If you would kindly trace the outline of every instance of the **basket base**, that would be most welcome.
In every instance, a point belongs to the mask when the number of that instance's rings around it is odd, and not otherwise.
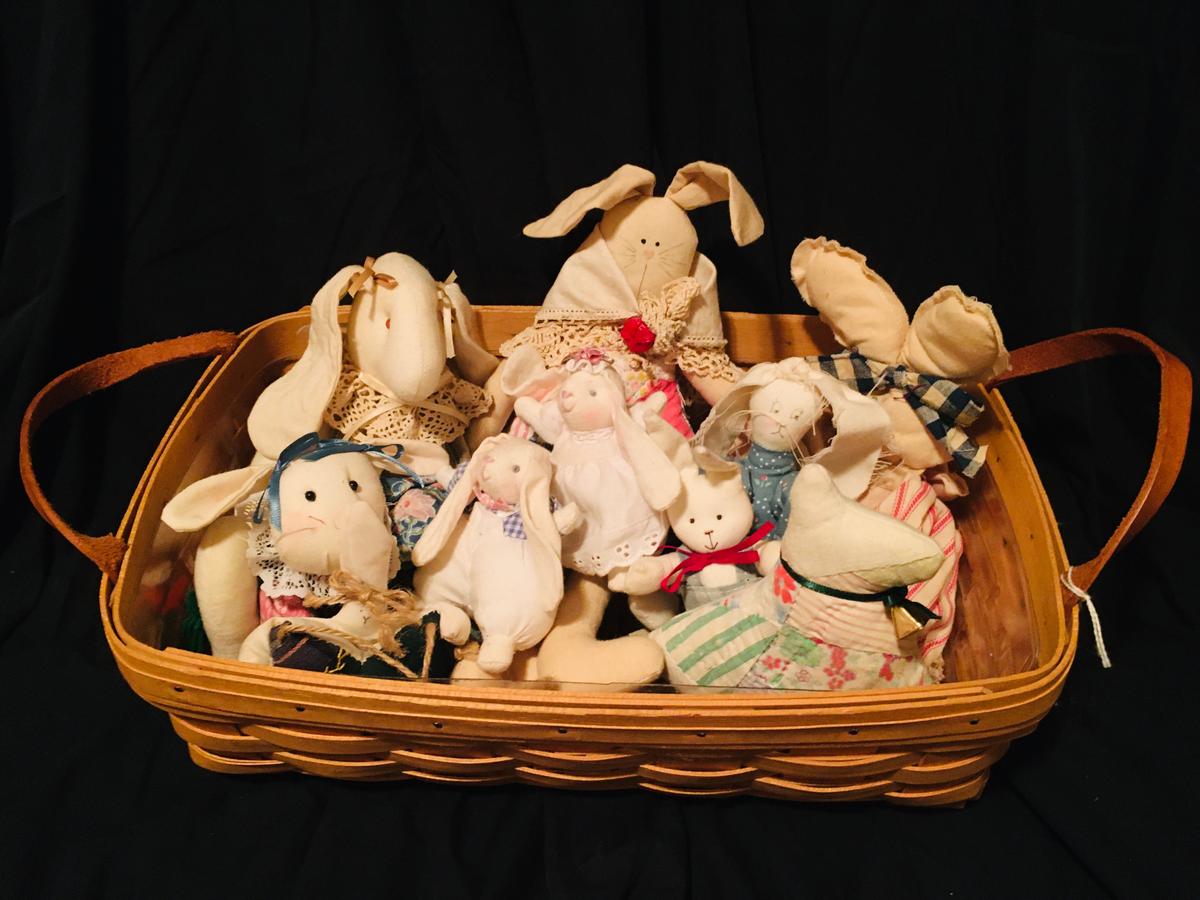
[[[369,781],[414,779],[441,784],[478,786],[517,783],[575,790],[608,790],[637,788],[686,797],[760,796],[803,801],[847,801],[878,800],[908,806],[959,806],[980,796],[992,765],[1007,750],[1008,742],[943,752],[909,751],[867,754],[856,752],[839,755],[790,753],[680,754],[652,747],[632,752],[595,752],[514,746],[446,745],[424,746],[407,742],[403,736],[307,728],[219,723],[171,715],[176,732],[188,742],[191,759],[200,767],[224,774],[257,774],[295,772],[340,779]]]

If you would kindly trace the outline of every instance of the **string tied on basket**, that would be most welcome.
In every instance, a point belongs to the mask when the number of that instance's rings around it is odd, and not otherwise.
[[[1073,580],[1073,565],[1060,575],[1060,580],[1067,589],[1079,599],[1087,608],[1092,622],[1093,632],[1097,653],[1103,668],[1111,668],[1112,664],[1105,645],[1098,612],[1090,594],[1077,586]]]

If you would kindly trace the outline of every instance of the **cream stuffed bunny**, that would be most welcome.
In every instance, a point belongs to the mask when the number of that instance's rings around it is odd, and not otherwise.
[[[923,666],[917,647],[921,625],[937,616],[907,598],[907,587],[929,577],[941,566],[942,551],[933,540],[891,517],[868,509],[840,493],[824,467],[807,464],[799,473],[791,490],[792,512],[773,574],[749,589],[704,608],[683,612],[652,634],[664,649],[670,681],[681,686],[811,689],[862,689],[930,683],[941,676]]]
[[[610,587],[628,592],[633,613],[647,628],[659,627],[678,610],[673,595],[678,591],[685,609],[694,609],[735,593],[755,583],[762,573],[756,566],[761,560],[756,547],[770,535],[773,526],[767,523],[752,531],[754,510],[742,486],[738,471],[704,472],[694,465],[686,465],[680,472],[682,488],[680,495],[668,510],[668,518],[674,533],[683,545],[662,555],[641,559],[634,563],[622,579],[610,580]]]
[[[413,562],[418,566],[413,586],[426,608],[440,612],[443,636],[454,645],[466,642],[470,627],[468,612],[478,625],[483,637],[476,662],[483,672],[495,676],[510,668],[515,652],[533,648],[549,631],[563,593],[560,534],[579,525],[578,509],[571,504],[551,511],[551,457],[547,449],[508,434],[486,440],[460,470],[441,509],[413,550]],[[471,502],[475,503],[468,518],[462,515]]]
[[[751,198],[729,168],[700,160],[680,169],[662,197],[654,197],[655,174],[639,166],[625,165],[597,184],[576,190],[544,218],[525,226],[525,235],[546,239],[569,234],[590,210],[604,210],[600,221],[563,265],[532,326],[505,343],[499,352],[508,358],[521,346],[534,346],[550,369],[558,366],[574,352],[587,347],[600,347],[619,361],[631,404],[656,392],[665,395],[664,418],[690,437],[676,381],[677,367],[709,403],[718,401],[741,373],[723,352],[725,343],[718,304],[715,266],[697,250],[698,237],[686,211],[728,200],[732,234],[739,245],[749,244],[763,233],[763,221]],[[512,400],[501,388],[504,362],[488,384],[497,406],[471,428],[475,438],[500,431],[509,417]]]
[[[330,426],[348,439],[379,445],[403,443],[414,468],[420,475],[438,475],[450,461],[444,447],[462,436],[472,418],[491,409],[492,401],[480,386],[496,367],[498,361],[474,340],[475,314],[458,284],[437,282],[417,261],[401,253],[388,253],[361,266],[344,267],[325,284],[312,301],[308,347],[294,366],[262,392],[247,422],[253,445],[271,458],[293,435]],[[353,299],[344,341],[339,319],[340,300],[348,295]]]
[[[278,460],[268,466],[256,465],[196,481],[174,497],[163,510],[163,522],[180,533],[206,530],[196,554],[195,587],[201,616],[215,656],[269,662],[268,627],[281,616],[303,617],[311,614],[302,602],[309,596],[331,598],[328,576],[341,569],[380,591],[399,567],[399,557],[380,480],[381,472],[409,472],[397,458],[367,445],[323,439],[310,432],[282,449]],[[327,623],[351,629],[360,637],[368,637],[370,624],[351,603]]]
[[[823,237],[801,241],[791,259],[791,277],[804,300],[816,310],[841,344],[860,355],[844,354],[819,360],[822,369],[864,392],[879,392],[879,402],[892,420],[893,434],[888,446],[908,469],[920,471],[952,462],[963,475],[972,476],[983,463],[986,448],[975,448],[964,432],[983,409],[958,384],[981,381],[1008,370],[1009,362],[1001,331],[990,306],[964,294],[958,286],[944,286],[918,306],[910,322],[906,309],[885,280],[868,267],[864,255]]]
[[[820,463],[845,495],[856,498],[865,492],[882,448],[891,433],[890,421],[878,405],[826,374],[813,368],[802,358],[789,358],[776,363],[763,363],[753,367],[712,411],[701,427],[696,450],[699,463],[712,472],[740,470],[742,486],[754,505],[754,529],[770,522],[775,528],[774,535],[777,539],[787,527],[791,486],[802,463]],[[827,409],[833,434],[826,444],[821,429]]]
[[[567,362],[565,376],[553,397],[540,402],[524,396],[516,401],[516,412],[546,441],[553,444],[554,484],[556,495],[579,506],[583,524],[563,541],[563,559],[565,566],[587,575],[605,576],[657,551],[667,530],[665,511],[680,491],[679,475],[671,462],[647,434],[639,412],[637,419],[627,411],[623,388],[609,358],[599,350],[582,351]]]

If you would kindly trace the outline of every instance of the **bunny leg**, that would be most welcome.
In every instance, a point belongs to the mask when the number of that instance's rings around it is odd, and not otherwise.
[[[578,690],[609,690],[630,688],[653,681],[661,674],[664,664],[662,652],[656,643],[644,634],[633,634],[612,640],[598,641],[595,636],[609,598],[608,588],[600,578],[570,572],[554,625],[542,643],[537,659],[538,677]]]
[[[242,519],[232,516],[217,518],[205,531],[196,552],[194,573],[195,591],[203,624],[215,657],[235,659],[243,642],[259,623],[257,600],[257,580],[246,561],[248,534],[246,523]]]

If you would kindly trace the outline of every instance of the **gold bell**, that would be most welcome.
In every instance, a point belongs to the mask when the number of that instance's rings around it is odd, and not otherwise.
[[[894,606],[890,611],[895,632],[898,640],[902,640],[920,631],[924,626],[914,616],[901,606]]]

